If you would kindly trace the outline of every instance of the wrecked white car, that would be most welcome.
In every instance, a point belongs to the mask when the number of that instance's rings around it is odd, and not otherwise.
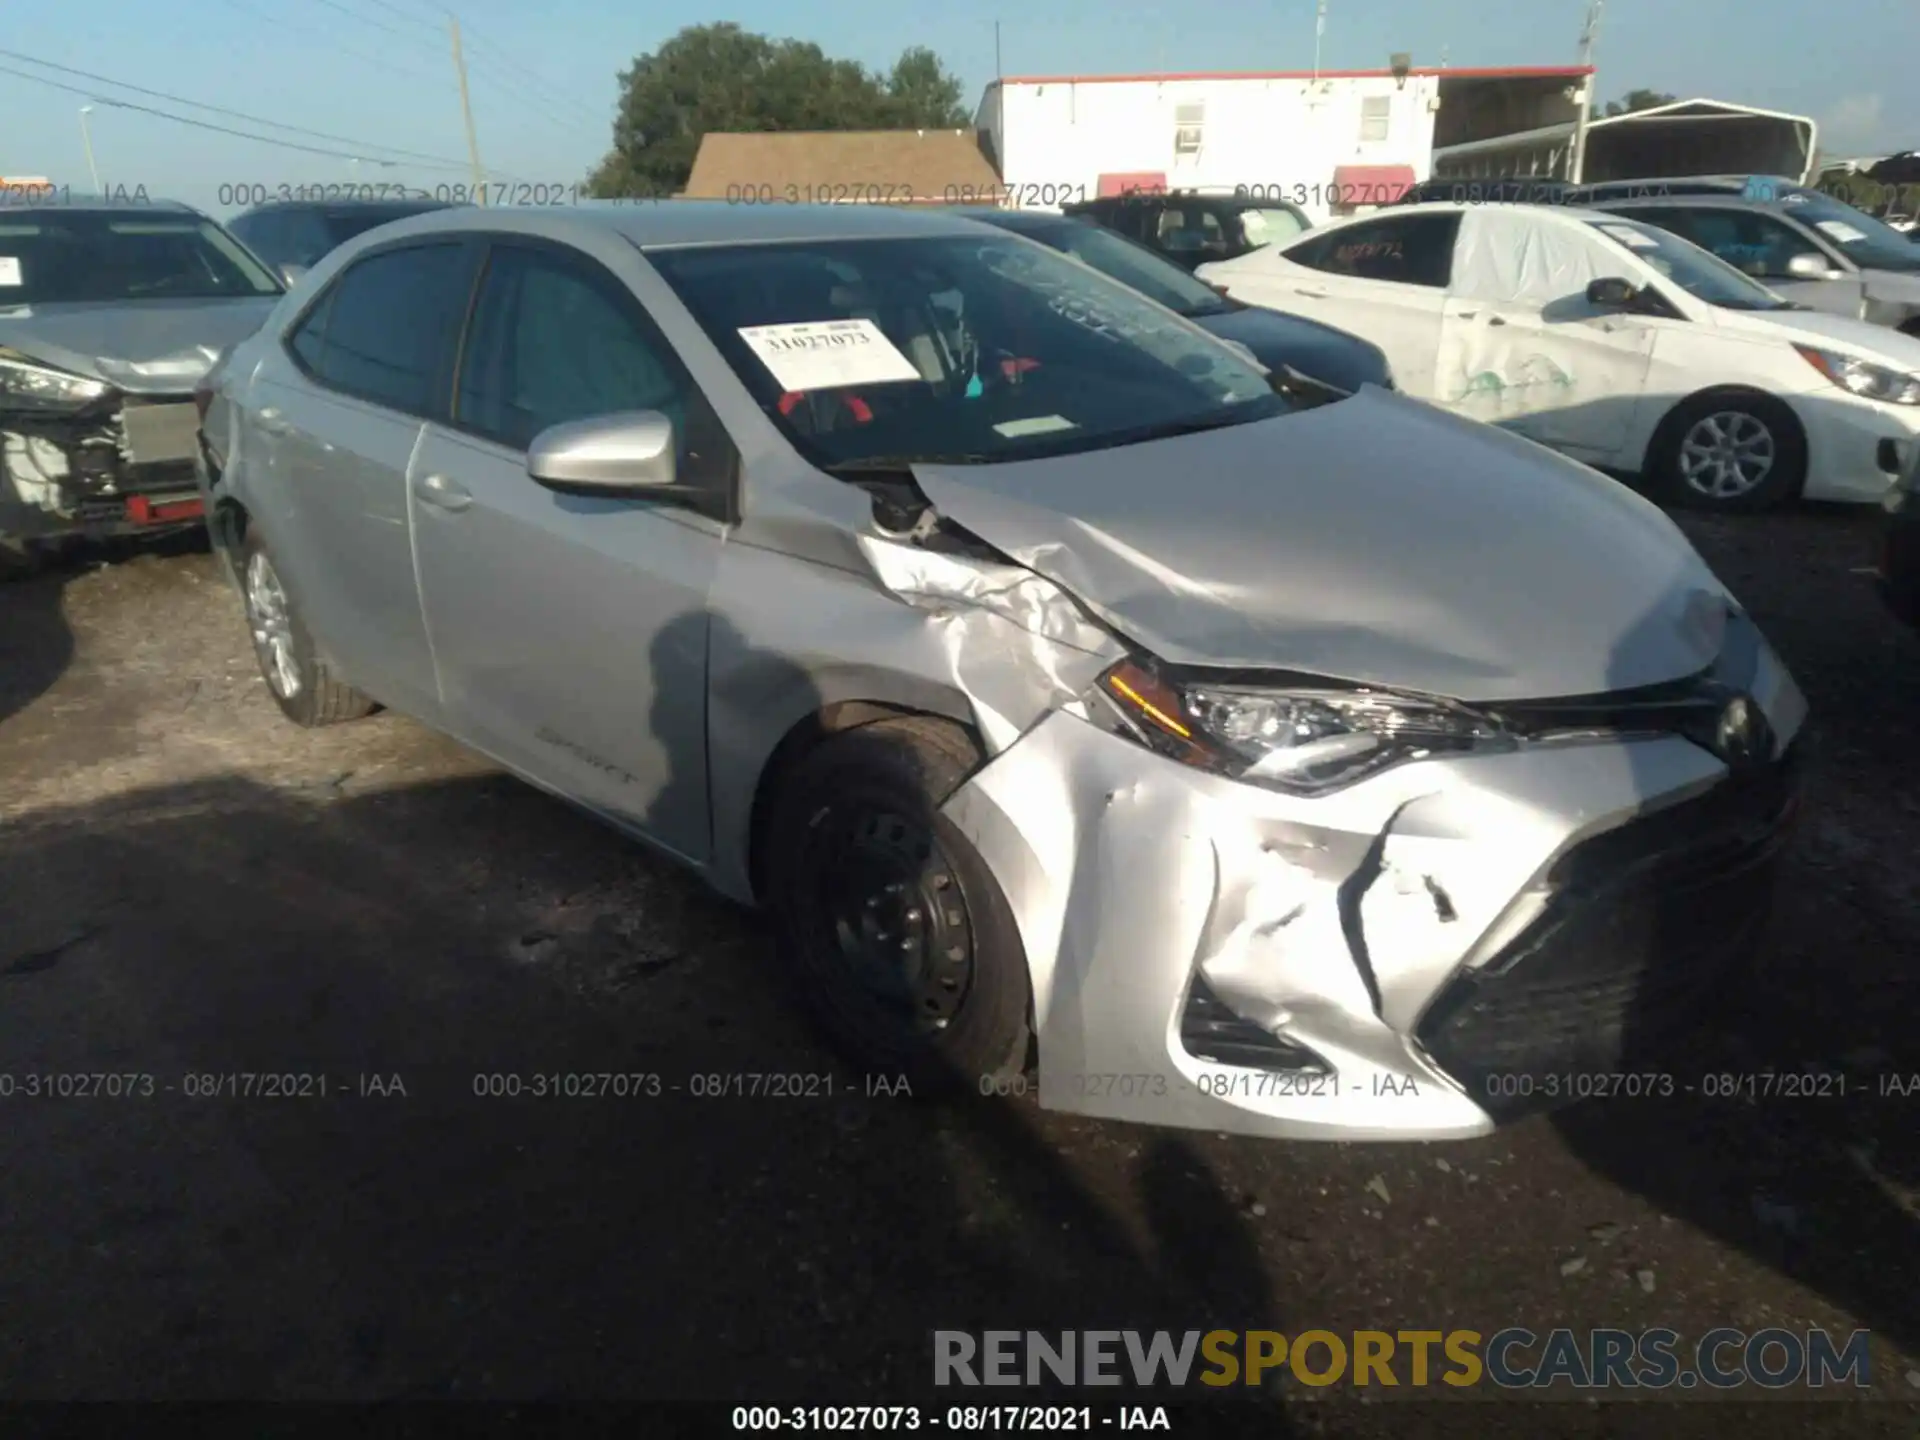
[[[282,285],[214,222],[187,207],[167,202],[36,200],[0,206],[0,570],[28,569],[42,548],[69,538],[158,531],[200,524],[201,508],[194,481],[195,410],[191,392],[221,351],[256,329],[283,292]]]
[[[1770,648],[1668,518],[1626,488],[1530,443],[1369,386],[1347,399],[1297,393],[1191,323],[1045,247],[953,217],[873,208],[682,204],[600,210],[449,212],[402,222],[335,251],[210,378],[200,482],[275,698],[309,726],[396,706],[697,868],[720,891],[772,911],[786,969],[849,1055],[875,1070],[1006,1091],[1035,1057],[1044,1106],[1275,1137],[1461,1137],[1550,1099],[1658,1088],[1658,1048],[1728,986],[1757,938],[1794,797],[1804,700]]]

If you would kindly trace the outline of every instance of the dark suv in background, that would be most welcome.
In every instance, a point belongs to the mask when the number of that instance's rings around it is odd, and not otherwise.
[[[289,284],[337,246],[377,226],[429,211],[451,207],[451,202],[423,198],[405,199],[301,201],[274,202],[255,207],[228,221],[228,230],[259,257],[272,265]]]
[[[1201,264],[1233,259],[1269,244],[1282,243],[1311,227],[1311,219],[1297,206],[1278,198],[1265,198],[1243,189],[1225,193],[1194,191],[1136,192],[1066,205],[1061,213],[1093,222],[1143,244],[1190,271]]]

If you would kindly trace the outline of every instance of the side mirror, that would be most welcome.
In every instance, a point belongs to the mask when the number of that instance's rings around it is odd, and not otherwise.
[[[1810,252],[1805,252],[1791,257],[1786,264],[1786,274],[1788,278],[1810,280],[1825,280],[1833,277],[1835,272],[1824,257]]]
[[[310,267],[294,263],[289,263],[279,266],[279,275],[285,287],[292,288],[302,276],[307,273]]]
[[[1604,309],[1624,309],[1630,307],[1637,298],[1638,292],[1630,282],[1621,277],[1601,277],[1590,282],[1585,293],[1587,301],[1596,307]]]
[[[526,470],[532,480],[557,493],[597,498],[655,498],[677,489],[676,446],[672,421],[658,411],[634,411],[556,424],[536,434],[527,452]]]

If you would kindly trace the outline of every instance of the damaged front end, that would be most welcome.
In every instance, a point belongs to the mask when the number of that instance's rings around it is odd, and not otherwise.
[[[195,485],[194,460],[199,414],[191,393],[127,393],[99,379],[59,371],[15,350],[0,350],[0,536],[26,542],[156,531],[199,523],[203,510]]]
[[[1504,697],[1473,705],[1359,682],[1164,661],[1142,642],[1145,616],[1167,631],[1182,592],[1206,585],[1195,571],[1165,569],[1082,520],[1073,522],[1079,556],[1127,554],[1139,567],[1078,588],[1029,566],[1023,547],[948,470],[918,474],[918,505],[876,508],[857,545],[882,587],[941,626],[953,682],[968,696],[990,757],[945,806],[999,881],[1020,930],[1031,978],[1042,1106],[1096,1116],[1277,1138],[1449,1139],[1482,1134],[1520,1113],[1597,1094],[1665,1094],[1673,1068],[1653,1059],[1727,987],[1765,923],[1777,853],[1795,807],[1804,698],[1746,616],[1700,589],[1681,590],[1679,649],[1708,663],[1677,680],[1546,702]]]

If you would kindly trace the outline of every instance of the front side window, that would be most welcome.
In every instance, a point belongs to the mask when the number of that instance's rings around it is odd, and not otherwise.
[[[1454,242],[1460,222],[1459,212],[1432,215],[1400,216],[1368,221],[1314,234],[1284,252],[1289,261],[1337,276],[1445,289],[1451,277]]]
[[[985,463],[1112,447],[1167,434],[1267,418],[1293,409],[1260,370],[1225,345],[1089,267],[1011,236],[957,236],[650,251],[647,256],[703,328],[747,389],[802,453],[821,466],[887,465],[918,461]]]
[[[409,414],[428,416],[438,413],[444,399],[436,387],[451,337],[456,336],[467,296],[468,269],[464,243],[451,241],[379,252],[354,262],[336,279],[324,301],[292,336],[294,352],[320,382],[348,394]],[[310,325],[316,329],[311,353],[302,348]]]
[[[0,219],[0,305],[121,302],[273,296],[283,292],[279,281],[218,224],[199,216],[158,214],[152,211],[94,212],[45,210],[12,213]]]
[[[1310,223],[1302,213],[1289,207],[1243,208],[1238,214],[1245,245],[1252,250],[1274,244],[1283,244],[1310,229]]]
[[[1620,212],[1671,230],[1745,274],[1758,279],[1787,277],[1789,261],[1798,256],[1811,255],[1826,261],[1817,246],[1797,230],[1777,218],[1756,211],[1711,207],[1675,207],[1661,211],[1637,209]]]
[[[1729,264],[1676,234],[1635,220],[1601,214],[1590,218],[1589,225],[1618,251],[1629,253],[1696,299],[1724,309],[1762,311],[1794,308],[1789,301],[1760,285]]]
[[[1906,234],[1834,197],[1815,190],[1797,188],[1782,194],[1778,203],[1794,219],[1817,230],[1855,265],[1865,269],[1889,269],[1907,271],[1920,269],[1920,246],[1910,241]]]
[[[634,411],[656,411],[674,422],[680,473],[696,483],[713,483],[729,452],[718,430],[718,423],[673,351],[620,283],[588,260],[544,248],[495,246],[485,270],[461,366],[454,418],[457,425],[521,451],[543,430],[566,422]]]

